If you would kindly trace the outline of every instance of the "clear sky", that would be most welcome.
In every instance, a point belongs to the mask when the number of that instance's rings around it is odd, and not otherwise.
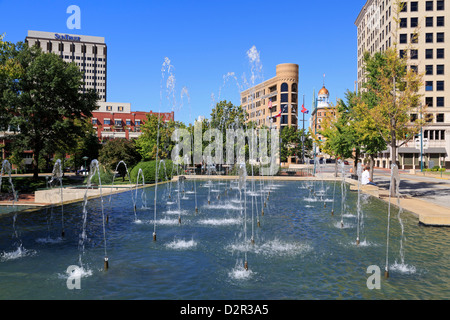
[[[305,106],[311,110],[314,89],[318,93],[323,83],[323,75],[333,103],[339,98],[343,98],[347,90],[354,90],[357,73],[357,45],[355,21],[366,0],[337,1],[333,0],[312,1],[298,0],[267,1],[263,0],[160,0],[156,1],[76,0],[0,0],[0,34],[6,33],[4,40],[14,42],[23,41],[30,30],[98,36],[105,37],[108,51],[107,100],[111,102],[130,102],[134,111],[176,111],[175,119],[188,123],[200,115],[209,117],[213,105],[220,100],[227,100],[239,105],[239,89],[246,89],[251,81],[252,67],[247,52],[254,46],[259,54],[261,72],[257,73],[257,83],[275,76],[276,65],[282,63],[296,63],[300,67],[299,95],[305,95]],[[166,100],[166,79],[161,70],[166,57],[170,59],[174,80],[174,99]],[[81,29],[68,30],[67,19],[71,16],[66,11],[71,4],[81,8]]]

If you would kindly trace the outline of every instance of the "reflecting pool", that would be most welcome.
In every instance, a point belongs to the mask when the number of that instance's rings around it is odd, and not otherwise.
[[[364,195],[360,197],[361,214],[358,220],[357,210],[358,194],[331,182],[284,181],[248,182],[240,190],[237,181],[187,181],[159,186],[157,200],[154,207],[155,186],[103,198],[103,215],[101,198],[87,201],[86,221],[83,225],[83,203],[64,205],[65,238],[61,238],[61,208],[57,207],[22,213],[0,217],[0,299],[246,299],[250,300],[309,299],[448,299],[450,295],[450,228],[424,228],[413,215],[407,212],[401,213],[402,231],[396,208],[391,211],[389,258],[390,279],[384,279],[388,207],[383,201]],[[372,273],[367,273],[369,266],[377,266],[381,270],[380,289],[369,289],[367,283]],[[68,289],[72,275],[67,272],[69,266],[83,266],[79,280],[80,289]],[[109,260],[109,270],[103,270],[105,252]],[[357,229],[361,240],[356,246]],[[108,219],[103,230],[104,214]],[[158,240],[152,241],[154,231]],[[243,267],[247,260],[248,270]]]

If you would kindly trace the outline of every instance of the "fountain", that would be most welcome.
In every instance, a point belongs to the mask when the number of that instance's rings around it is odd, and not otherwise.
[[[55,179],[59,182],[60,186],[61,209],[61,214],[62,218],[61,220],[62,226],[61,236],[63,239],[65,235],[64,224],[64,207],[63,202],[64,204],[63,195],[63,179],[62,181],[63,175],[63,171],[61,161],[59,158],[55,163],[52,173],[52,179],[47,183],[51,186]]]
[[[102,218],[103,232],[104,254],[104,268],[106,271],[109,267],[109,261],[107,253],[106,238],[106,234],[105,219],[103,203],[102,187],[100,173],[100,169],[99,164],[97,160],[92,160],[90,166],[90,170],[87,182],[86,191],[85,190],[83,209],[83,223],[82,232],[80,235],[79,248],[81,248],[79,258],[80,268],[83,270],[82,256],[85,251],[85,243],[87,239],[86,227],[87,225],[87,216],[88,192],[92,185],[92,179],[97,172],[99,182],[101,205]]]

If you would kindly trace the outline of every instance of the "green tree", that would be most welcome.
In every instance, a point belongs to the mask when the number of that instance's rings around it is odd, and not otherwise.
[[[99,153],[99,162],[108,169],[114,172],[117,169],[124,182],[124,180],[127,172],[125,166],[120,166],[117,168],[117,166],[120,161],[125,161],[127,168],[131,168],[137,164],[141,160],[141,156],[136,149],[135,140],[119,139],[112,139],[107,142],[102,148]]]
[[[7,92],[2,96],[7,97],[1,102],[6,104],[6,112],[13,115],[10,124],[20,129],[14,137],[14,148],[33,151],[33,177],[37,180],[39,172],[39,163],[42,152],[53,153],[64,148],[69,149],[75,145],[75,137],[82,133],[82,126],[78,125],[76,120],[92,117],[92,111],[96,109],[97,94],[92,89],[82,94],[82,75],[75,63],[66,63],[57,55],[50,53],[44,53],[37,47],[30,47],[20,43],[15,46],[9,46],[4,55],[14,57],[22,72],[12,75],[18,78],[8,81],[14,84],[8,88],[4,88]]]
[[[169,159],[173,148],[175,144],[172,140],[172,135],[176,128],[186,128],[183,123],[174,121],[164,122],[155,114],[149,114],[146,121],[141,127],[142,135],[136,140],[136,147],[141,156],[143,161],[147,161],[159,159]]]

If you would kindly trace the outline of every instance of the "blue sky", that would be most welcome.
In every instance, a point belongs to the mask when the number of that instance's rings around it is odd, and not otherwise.
[[[251,67],[247,54],[248,50],[254,46],[259,53],[261,70],[258,82],[274,77],[277,63],[297,63],[300,68],[299,95],[305,95],[305,106],[310,110],[314,91],[318,92],[322,86],[323,75],[333,103],[338,98],[343,98],[347,89],[353,90],[357,74],[355,21],[366,0],[339,1],[325,0],[320,1],[288,0],[273,1],[259,0],[221,1],[209,0],[121,1],[46,0],[42,1],[0,0],[0,33],[6,33],[5,40],[13,42],[23,41],[30,30],[98,36],[104,36],[108,47],[108,69],[107,100],[111,102],[131,102],[133,111],[176,111],[175,119],[188,123],[200,115],[209,116],[213,105],[219,100],[227,100],[239,105],[239,88],[246,88],[243,79],[250,81]],[[169,101],[165,98],[167,91],[160,88],[163,81],[161,69],[166,57],[170,59],[175,80],[174,100]],[[81,30],[68,30],[66,22],[70,15],[65,12],[70,5],[78,5],[81,10]],[[234,73],[236,80],[225,75]]]

